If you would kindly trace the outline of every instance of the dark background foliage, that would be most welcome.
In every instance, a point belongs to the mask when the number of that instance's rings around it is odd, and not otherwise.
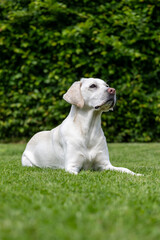
[[[110,86],[115,87],[117,91],[117,104],[114,112],[103,114],[102,123],[108,141],[160,141],[160,13],[160,1],[150,0],[107,0],[92,1],[88,0],[62,0],[58,1],[50,0],[0,0],[0,116],[0,140],[28,137],[32,136],[35,132],[46,129],[51,129],[61,122],[67,116],[70,106],[61,98],[70,85],[82,77],[94,77],[101,78],[108,82]]]

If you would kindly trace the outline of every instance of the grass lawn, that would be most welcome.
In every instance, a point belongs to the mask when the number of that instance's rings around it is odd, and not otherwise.
[[[113,165],[126,167],[136,172],[146,175],[142,177],[133,176],[123,173],[113,172],[109,171],[105,172],[101,172],[83,171],[77,176],[69,174],[62,170],[57,170],[33,168],[22,167],[20,160],[25,145],[21,144],[0,144],[0,239],[5,240],[33,240],[83,240],[87,239],[98,240],[106,239],[113,240],[132,240],[137,239],[144,240],[156,240],[160,239],[160,143],[142,144],[134,143],[136,144],[109,144],[110,159]]]

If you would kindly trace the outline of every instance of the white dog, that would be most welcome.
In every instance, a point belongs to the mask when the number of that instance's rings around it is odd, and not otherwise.
[[[116,102],[116,92],[114,88],[110,88],[103,80],[94,78],[82,78],[80,81],[74,82],[67,92],[63,97],[68,103],[72,104],[71,110],[69,114],[62,124],[50,131],[42,131],[34,135],[28,143],[22,157],[22,166],[36,166],[42,168],[47,167],[56,169],[59,168],[64,169],[68,172],[76,174],[82,169],[105,170],[114,170],[128,173],[134,175],[138,175],[126,168],[112,166],[109,159],[109,155],[105,137],[101,127],[101,113],[112,110]]]

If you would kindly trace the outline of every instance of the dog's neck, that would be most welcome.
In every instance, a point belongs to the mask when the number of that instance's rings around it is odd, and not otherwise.
[[[73,122],[73,124],[76,124],[79,129],[84,133],[82,134],[88,135],[93,134],[93,130],[95,135],[100,132],[99,129],[101,129],[101,112],[93,109],[89,109],[85,108],[85,107],[81,109],[73,105],[72,106],[69,115]]]

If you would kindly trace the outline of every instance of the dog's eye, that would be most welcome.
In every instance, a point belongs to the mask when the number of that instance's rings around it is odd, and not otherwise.
[[[94,84],[90,85],[90,88],[96,88],[98,87]]]

